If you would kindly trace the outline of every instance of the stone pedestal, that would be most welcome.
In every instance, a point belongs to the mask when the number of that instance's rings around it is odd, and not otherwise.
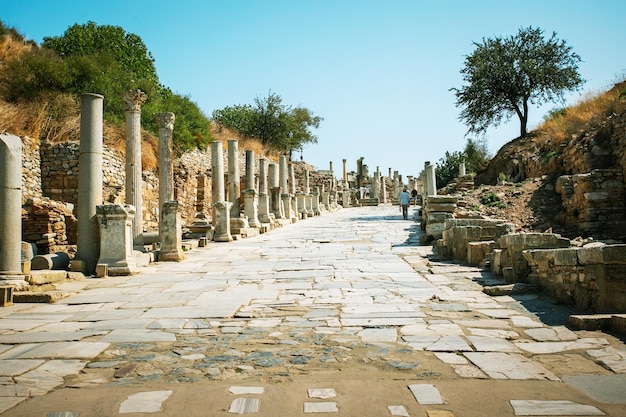
[[[306,207],[305,199],[306,197],[304,193],[298,192],[295,196],[298,211],[298,215],[299,215],[301,219],[307,219],[308,215],[308,213]]]
[[[230,228],[230,217],[231,203],[224,201],[217,201],[213,203],[213,215],[214,231],[213,240],[216,242],[229,242],[233,241]]]
[[[14,275],[21,274],[21,258],[22,246],[21,242],[22,230],[21,212],[22,208],[22,139],[16,136],[1,133],[0,138],[0,284],[3,280],[3,276],[12,279]]]
[[[309,217],[314,217],[315,213],[313,209],[313,196],[310,194],[305,194],[304,202],[305,206],[305,209]]]
[[[325,210],[332,211],[331,209],[330,192],[325,191],[321,193],[321,202],[322,206]]]
[[[97,264],[107,264],[107,273],[112,276],[121,275],[130,275],[138,272],[133,257],[133,220],[135,213],[135,206],[126,205],[100,205],[96,207],[97,216],[100,227],[100,257]]]
[[[78,215],[77,246],[76,263],[82,266],[82,272],[90,275],[94,274],[100,254],[100,246],[99,227],[96,212],[96,207],[103,204],[103,194],[102,190],[103,178],[103,158],[103,96],[96,94],[84,94],[81,98],[80,131],[78,198],[77,205]]]
[[[319,187],[315,187],[311,197],[312,209],[315,216],[317,216],[321,215],[321,211],[319,203],[320,199],[320,194]]]
[[[159,261],[174,261],[178,262],[184,260],[185,256],[182,250],[182,234],[180,213],[178,211],[178,201],[174,200],[165,202],[162,207],[162,222],[160,226],[160,235],[161,247],[158,258]]]
[[[255,228],[261,228],[261,223],[258,214],[258,201],[255,189],[248,189],[243,192],[244,196],[244,211],[245,215],[248,219],[249,226]]]

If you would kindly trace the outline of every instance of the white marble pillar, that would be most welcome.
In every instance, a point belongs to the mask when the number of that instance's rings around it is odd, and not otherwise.
[[[126,122],[126,146],[125,169],[125,203],[134,206],[136,211],[132,225],[132,240],[133,246],[143,251],[143,209],[142,186],[142,170],[141,157],[142,153],[141,132],[141,105],[148,99],[146,94],[138,89],[134,91],[126,91],[124,94],[124,103]]]
[[[239,163],[238,140],[228,140],[228,169],[229,191],[229,200],[231,203],[231,210],[230,215],[231,219],[239,218],[241,211],[239,200],[241,196],[241,190],[239,168]]]
[[[259,221],[262,223],[267,223],[271,224],[273,223],[271,214],[267,183],[268,183],[268,167],[267,169],[268,161],[264,158],[259,159],[259,203],[258,207],[259,213]]]
[[[217,242],[229,242],[233,240],[230,230],[230,203],[225,200],[224,172],[223,151],[221,141],[217,140],[211,143],[212,179],[212,218],[214,230],[213,240]]]
[[[342,179],[344,186],[347,186],[348,182],[347,175],[347,168],[346,163],[347,165],[347,160],[345,159],[342,160],[343,166],[343,175]]]
[[[245,215],[248,219],[249,226],[255,228],[261,228],[261,223],[258,217],[258,197],[255,188],[255,164],[254,151],[250,150],[246,150],[246,190],[244,190],[244,211]]]
[[[313,213],[316,217],[317,216],[321,215],[320,200],[320,188],[316,186],[311,196],[312,198],[312,207]]]
[[[127,204],[121,205],[98,205],[96,210],[100,228],[100,256],[97,264],[107,264],[107,274],[113,276],[122,276],[134,274],[139,272],[137,267],[133,258],[133,220],[135,213],[135,207]]]
[[[288,168],[286,155],[280,156],[279,165],[280,184],[281,192],[281,199],[285,218],[290,219],[292,222],[295,221],[295,214],[293,210],[292,203],[292,197],[289,192],[290,189],[288,185]]]
[[[427,174],[429,186],[428,195],[437,195],[437,188],[435,172],[435,165],[431,164],[429,164],[427,168]]]
[[[380,179],[380,185],[381,183],[380,192],[380,199],[381,203],[386,204],[387,202],[387,197],[386,180],[384,176],[381,176]]]
[[[173,163],[172,155],[171,155],[173,144],[173,131],[175,119],[174,113],[168,112],[154,114],[157,122],[159,130],[159,205],[160,211],[163,204],[174,199]]]
[[[21,257],[22,223],[21,215],[22,205],[22,141],[20,137],[6,134],[0,134],[0,283],[5,280],[19,279],[16,275],[21,275]]]
[[[73,268],[90,275],[94,274],[99,257],[100,249],[99,227],[95,208],[103,203],[103,102],[104,96],[96,94],[84,94],[81,98],[80,133],[79,168],[78,199],[78,210],[77,253],[75,259],[79,262],[73,262]]]
[[[398,175],[398,171],[394,171],[393,182],[393,203],[396,204],[398,203],[398,200],[400,192],[400,184]]]
[[[380,173],[378,169],[377,169],[374,174],[372,186],[372,198],[380,200]]]
[[[466,174],[466,166],[465,162],[460,162],[459,165],[459,177],[464,177]]]
[[[270,163],[268,169],[268,174],[271,197],[270,205],[272,213],[274,214],[276,219],[284,220],[286,218],[285,215],[281,197],[282,195],[280,184],[279,173],[279,167],[274,163]]]

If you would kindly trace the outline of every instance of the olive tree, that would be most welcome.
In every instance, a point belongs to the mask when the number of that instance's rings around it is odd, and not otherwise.
[[[472,54],[466,57],[461,73],[465,84],[459,88],[452,88],[456,96],[456,106],[462,108],[459,119],[469,126],[469,133],[483,133],[491,126],[496,126],[516,115],[520,122],[520,137],[527,136],[527,128],[529,104],[538,105],[554,101],[564,102],[564,92],[578,90],[584,82],[578,71],[578,65],[581,59],[564,40],[559,40],[554,32],[549,38],[545,38],[542,29],[529,27],[520,29],[516,35],[507,37],[483,38],[482,42],[473,44],[476,48]]]

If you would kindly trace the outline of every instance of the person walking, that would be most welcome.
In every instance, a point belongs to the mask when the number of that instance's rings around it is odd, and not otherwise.
[[[411,196],[413,201],[413,205],[416,206],[417,206],[417,201],[418,193],[416,189],[413,189],[411,192]]]
[[[399,203],[401,207],[403,219],[408,221],[408,209],[410,202],[411,197],[406,187],[405,187],[399,196]]]

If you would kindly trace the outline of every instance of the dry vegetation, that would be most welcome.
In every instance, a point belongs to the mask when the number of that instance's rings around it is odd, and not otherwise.
[[[623,81],[607,91],[593,94],[588,94],[577,103],[560,111],[556,112],[535,130],[538,141],[551,142],[555,144],[560,144],[578,134],[583,130],[587,130],[591,127],[599,126],[607,117],[614,113],[620,113],[626,110],[626,102],[621,96],[626,88],[626,81]]]

